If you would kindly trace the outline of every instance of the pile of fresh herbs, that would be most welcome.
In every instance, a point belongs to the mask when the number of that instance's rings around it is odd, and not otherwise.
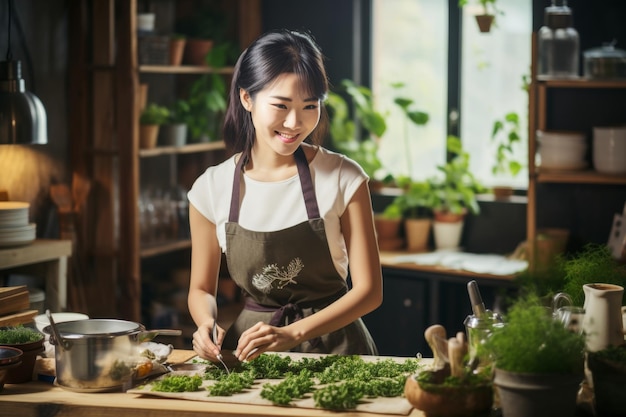
[[[29,343],[38,341],[44,338],[43,334],[29,327],[21,326],[11,327],[0,329],[0,345],[9,345]]]
[[[294,360],[288,356],[269,354],[263,354],[254,360],[242,363],[228,374],[223,370],[208,362],[203,378],[216,381],[206,388],[209,396],[228,396],[250,389],[256,380],[265,379],[280,379],[280,382],[266,382],[262,387],[260,396],[274,404],[286,406],[312,392],[316,407],[333,410],[345,410],[355,408],[359,401],[365,398],[402,396],[407,376],[414,373],[420,368],[419,359],[409,358],[402,362],[398,362],[391,359],[383,359],[375,361],[366,361],[358,355],[327,355],[316,358],[304,358]],[[179,376],[180,380],[170,381],[181,385],[185,378],[193,378],[188,376]],[[190,391],[195,391],[200,387],[189,382]]]

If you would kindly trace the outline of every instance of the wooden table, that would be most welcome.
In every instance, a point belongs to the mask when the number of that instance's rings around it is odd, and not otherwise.
[[[37,239],[31,245],[13,248],[6,248],[0,249],[0,271],[11,268],[37,266],[43,268],[43,274],[45,281],[46,303],[47,307],[54,312],[64,311],[67,306],[67,259],[72,253],[72,243],[68,240],[53,240]]]
[[[352,417],[372,417],[385,416],[384,414],[361,412],[334,412],[317,409],[211,402],[141,396],[128,393],[82,393],[70,391],[46,382],[35,381],[21,384],[6,384],[0,394],[0,416],[40,417],[45,416],[68,417],[119,417],[123,416],[142,417],[196,417],[219,416],[237,417],[276,416],[310,417],[317,416]],[[174,356],[187,359],[189,351],[174,350],[170,359]],[[413,409],[407,417],[425,417],[421,411]],[[393,417],[401,417],[394,413]]]

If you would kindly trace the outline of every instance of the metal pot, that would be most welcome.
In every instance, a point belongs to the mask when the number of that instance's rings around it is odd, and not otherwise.
[[[136,322],[112,319],[86,319],[88,320],[69,321],[56,324],[53,320],[42,330],[50,336],[50,343],[55,345],[56,383],[61,387],[76,391],[87,392],[113,391],[122,387],[132,380],[135,367],[146,359],[141,357],[139,344],[145,341],[150,340],[159,334],[170,335],[181,335],[181,330],[145,330],[144,326]]]
[[[626,51],[615,48],[613,44],[606,44],[601,47],[587,50],[583,53],[584,59],[584,73],[585,77],[595,79],[615,79],[626,78]]]

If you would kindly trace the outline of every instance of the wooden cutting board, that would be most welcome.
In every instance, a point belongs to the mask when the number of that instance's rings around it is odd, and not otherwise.
[[[151,383],[146,384],[127,391],[127,393],[167,398],[211,402],[242,404],[248,404],[274,406],[271,402],[262,398],[260,394],[263,384],[268,383],[278,383],[282,380],[258,380],[250,390],[227,397],[209,397],[205,389],[194,392],[175,393],[157,392],[151,391],[152,387]],[[377,414],[396,415],[408,415],[413,408],[406,398],[402,397],[385,398],[381,397],[365,399],[356,408],[357,411],[366,412]],[[293,407],[312,409],[316,409],[313,398],[310,395],[306,398],[292,402]],[[304,356],[310,356],[317,357],[320,355],[313,355],[289,353],[292,359],[296,360]],[[390,357],[364,357],[364,359],[373,361]],[[210,386],[214,381],[203,381],[203,387]],[[403,361],[408,358],[394,358],[394,360]]]

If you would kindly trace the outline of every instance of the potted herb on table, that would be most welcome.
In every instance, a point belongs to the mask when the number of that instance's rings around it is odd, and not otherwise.
[[[43,352],[44,348],[43,344],[45,339],[44,335],[33,328],[21,326],[15,327],[6,327],[0,329],[0,346],[6,346],[19,349],[23,352],[22,357],[22,364],[9,370],[4,382],[9,383],[21,383],[31,381],[34,368],[37,356]]]
[[[482,353],[487,352],[493,356],[495,369],[494,384],[498,392],[504,417],[552,417],[556,415],[571,416],[575,414],[577,394],[584,379],[585,336],[577,332],[572,332],[552,316],[551,312],[541,302],[539,297],[533,294],[527,294],[511,305],[504,318],[504,326],[495,328],[491,336],[484,343]]]
[[[161,127],[159,134],[159,144],[169,146],[184,146],[186,142],[187,132],[187,122],[190,110],[189,104],[184,100],[177,100],[168,110],[169,113],[166,122]]]

